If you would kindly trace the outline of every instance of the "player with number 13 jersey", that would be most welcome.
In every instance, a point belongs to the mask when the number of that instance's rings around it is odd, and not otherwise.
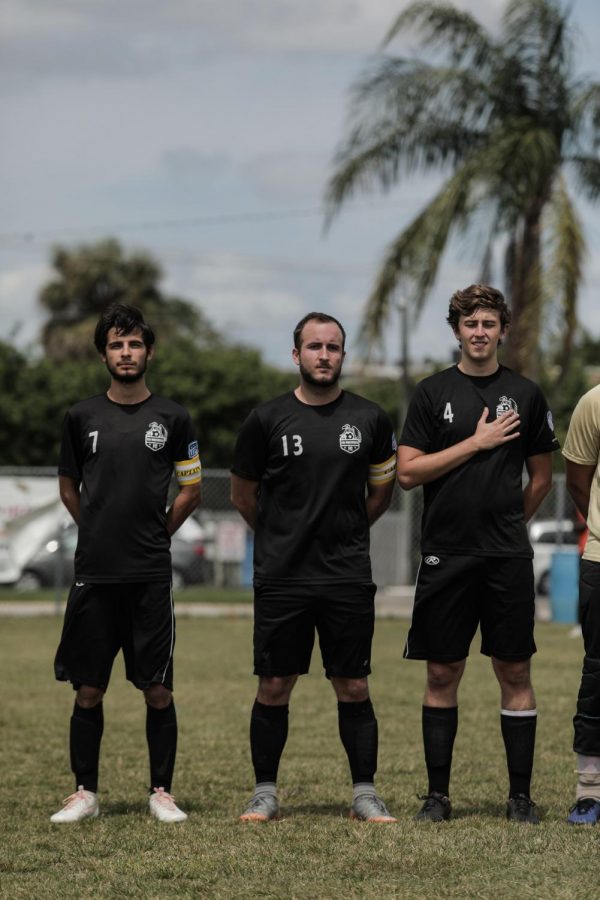
[[[365,500],[365,485],[389,482],[395,466],[395,449],[392,426],[386,414],[374,403],[344,390],[333,402],[322,405],[311,405],[301,402],[292,391],[256,408],[246,420],[238,438],[233,472],[243,478],[260,481],[255,547],[255,581],[267,583],[309,583],[370,581],[369,530]]]

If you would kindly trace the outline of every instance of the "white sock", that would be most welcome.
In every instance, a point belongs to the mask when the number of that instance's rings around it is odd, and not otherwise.
[[[261,782],[256,785],[254,792],[255,796],[263,794],[268,794],[273,796],[277,796],[277,787],[276,783],[272,782]]]
[[[600,802],[600,757],[596,756],[588,756],[581,754],[577,754],[577,766],[576,771],[578,775],[578,781],[576,789],[576,801],[588,797]]]
[[[353,801],[360,795],[369,795],[376,796],[376,792],[375,788],[374,783],[354,783],[353,786]]]

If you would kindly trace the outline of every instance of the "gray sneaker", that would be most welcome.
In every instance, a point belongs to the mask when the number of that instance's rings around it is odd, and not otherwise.
[[[258,793],[252,797],[244,812],[240,816],[240,821],[259,822],[266,822],[270,820],[275,820],[279,818],[279,806],[277,796],[271,793]]]
[[[350,812],[350,816],[352,819],[375,823],[394,823],[398,820],[391,815],[381,798],[375,794],[359,794],[353,801]]]

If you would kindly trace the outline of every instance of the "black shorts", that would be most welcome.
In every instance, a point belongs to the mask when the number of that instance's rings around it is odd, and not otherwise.
[[[370,672],[371,647],[374,628],[374,599],[376,587],[373,583],[339,584],[323,585],[255,585],[254,652],[254,674],[267,677],[305,674],[309,669],[316,628],[318,634],[323,664],[327,678],[365,678]]]
[[[157,682],[172,690],[173,682],[173,652],[175,641],[175,619],[170,581],[144,583],[96,584],[74,584],[68,598],[62,634],[54,664],[56,680],[71,681],[75,688],[86,685],[106,690],[109,682],[113,663],[119,649],[123,650],[127,679],[142,691]]]
[[[481,630],[481,653],[505,661],[520,661],[529,659],[536,650],[534,639],[535,596],[532,560],[525,558],[429,555],[423,556],[417,577],[413,616],[404,652],[404,658],[446,662],[454,662],[466,658],[478,625]]]

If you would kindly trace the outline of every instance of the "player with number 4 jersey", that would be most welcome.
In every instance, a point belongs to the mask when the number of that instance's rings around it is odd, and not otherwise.
[[[472,639],[480,626],[481,652],[491,657],[501,693],[501,729],[505,745],[509,778],[508,819],[533,824],[539,821],[530,793],[537,714],[530,676],[530,659],[536,648],[533,637],[534,615],[533,557],[526,524],[550,489],[552,476],[551,453],[558,449],[550,411],[540,389],[533,382],[499,364],[496,352],[510,324],[510,312],[500,291],[486,285],[472,285],[451,297],[448,319],[462,351],[459,363],[422,381],[415,391],[399,441],[398,480],[404,490],[423,487],[422,557],[417,578],[413,615],[404,653],[405,658],[427,660],[427,682],[422,713],[423,736],[429,787],[417,820],[439,822],[450,817],[449,785],[453,746],[458,724],[458,691]],[[523,468],[529,476],[523,488]]]
[[[250,735],[256,782],[255,793],[241,817],[243,821],[267,821],[279,815],[276,785],[279,763],[287,738],[289,697],[299,675],[308,672],[316,629],[318,633],[324,668],[337,696],[340,735],[349,760],[353,781],[352,817],[373,822],[395,822],[374,789],[377,754],[377,724],[368,691],[375,596],[369,553],[369,527],[388,507],[393,489],[396,445],[390,418],[373,402],[341,390],[338,383],[344,356],[344,330],[338,321],[323,313],[309,313],[295,328],[293,358],[300,371],[299,388],[258,407],[249,415],[238,436],[232,469],[232,501],[255,533],[254,556],[255,617],[254,634],[254,670],[260,681],[252,713]]]

